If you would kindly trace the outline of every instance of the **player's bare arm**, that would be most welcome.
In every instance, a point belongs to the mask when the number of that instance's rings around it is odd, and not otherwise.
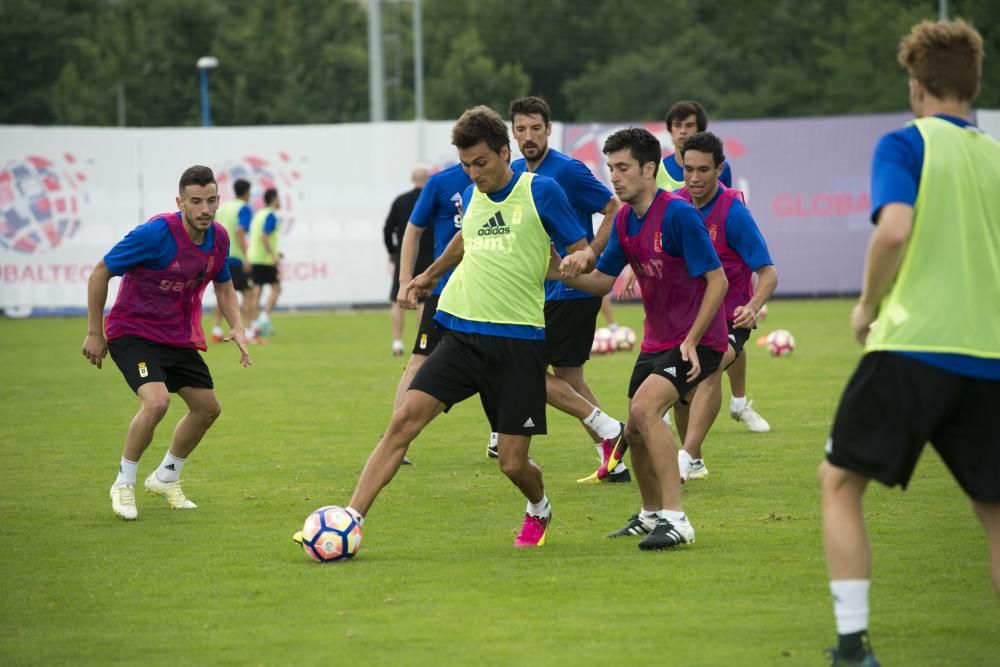
[[[108,285],[112,276],[102,258],[94,268],[88,280],[88,331],[82,349],[82,354],[94,365],[101,369],[103,358],[108,354],[108,345],[104,332],[104,309],[107,299]]]
[[[777,273],[774,265],[765,265],[756,271],[757,281],[753,296],[747,304],[737,307],[734,312],[734,327],[751,329],[756,325],[759,312],[771,297],[778,283]]]
[[[413,270],[421,239],[425,231],[423,227],[408,223],[405,229],[403,238],[401,243],[399,260],[400,264],[399,285],[407,285],[413,278]],[[412,310],[417,308],[417,301],[414,294],[405,290],[400,290],[397,296],[397,302],[400,307]]]
[[[620,203],[617,197],[612,197],[600,212],[604,217],[590,246],[596,256],[600,255],[606,247],[614,226],[614,220],[617,212],[620,206]]]
[[[232,281],[228,280],[222,283],[214,282],[218,307],[229,325],[231,331],[222,338],[224,342],[235,342],[241,353],[240,364],[246,368],[252,364],[248,349],[248,344],[240,317],[238,299]]]
[[[562,260],[560,267],[560,271],[564,276],[573,277],[591,272],[596,264],[596,256],[590,245],[587,242],[585,237],[567,246],[567,255]]]
[[[891,203],[884,206],[878,215],[878,224],[869,242],[864,273],[861,298],[851,313],[851,324],[855,337],[860,343],[864,344],[870,327],[877,317],[879,304],[896,278],[904,256],[906,247],[913,226],[913,207],[900,203]]]
[[[464,241],[461,234],[456,234],[451,240],[445,250],[423,273],[415,277],[401,290],[404,299],[411,299],[415,300],[417,296],[428,296],[433,290],[440,278],[449,270],[458,265],[464,255]]]
[[[687,376],[689,380],[693,380],[701,374],[700,362],[697,355],[696,346],[721,307],[728,288],[728,283],[723,269],[720,267],[706,273],[702,277],[706,282],[706,287],[698,313],[687,336],[680,346],[682,359],[691,363],[692,367]]]

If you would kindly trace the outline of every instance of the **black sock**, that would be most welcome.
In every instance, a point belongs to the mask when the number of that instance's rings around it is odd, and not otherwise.
[[[870,650],[870,644],[866,629],[858,632],[838,635],[838,653],[839,657],[851,660],[861,660]]]

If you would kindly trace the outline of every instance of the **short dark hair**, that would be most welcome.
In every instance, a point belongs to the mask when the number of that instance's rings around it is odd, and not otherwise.
[[[654,177],[660,166],[662,153],[660,144],[654,135],[647,130],[642,128],[631,127],[617,131],[606,139],[602,150],[605,155],[628,148],[632,157],[638,161],[640,168],[646,163],[653,162],[655,166]]]
[[[510,104],[509,112],[511,122],[513,123],[515,114],[528,115],[537,114],[541,115],[547,127],[550,123],[550,117],[551,113],[549,105],[544,99],[534,96],[528,96],[515,99]]]
[[[244,179],[238,179],[233,183],[234,191],[235,195],[239,198],[241,198],[249,192],[251,188],[251,183]]]
[[[270,188],[264,191],[264,199],[265,205],[269,205],[268,206],[278,199],[278,190],[274,188]]]
[[[688,150],[693,150],[710,154],[713,156],[714,163],[717,168],[720,165],[725,161],[724,148],[723,143],[717,136],[710,132],[698,132],[686,140],[680,150],[682,159]]]
[[[452,129],[452,144],[459,149],[469,149],[484,140],[491,151],[499,153],[502,148],[510,146],[508,127],[499,114],[484,104],[465,110]]]
[[[672,127],[673,122],[683,120],[692,115],[696,115],[696,123],[698,132],[704,132],[708,126],[708,120],[707,115],[703,107],[698,102],[688,100],[675,103],[670,109],[666,116],[665,121],[668,133]]]
[[[190,185],[206,186],[209,184],[217,184],[212,169],[206,166],[196,165],[185,170],[182,175],[179,182],[179,192],[182,196],[186,187]]]

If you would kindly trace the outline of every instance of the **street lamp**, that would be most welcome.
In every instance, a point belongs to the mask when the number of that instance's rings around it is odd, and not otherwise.
[[[208,70],[218,67],[219,63],[217,58],[210,56],[198,58],[197,65],[200,75],[201,100],[202,114],[202,123],[203,127],[211,127],[211,113],[209,95]]]

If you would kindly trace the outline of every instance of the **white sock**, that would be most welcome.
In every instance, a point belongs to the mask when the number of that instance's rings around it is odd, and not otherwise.
[[[745,408],[747,404],[747,400],[745,396],[740,397],[732,396],[730,403],[730,412],[741,412]]]
[[[261,323],[265,323],[269,322],[269,317],[268,312],[264,311],[259,314],[258,319],[257,321]]]
[[[215,336],[220,337],[223,335],[223,331],[220,325],[214,325],[212,331],[212,335]]]
[[[403,341],[399,339],[395,339],[394,341],[393,339],[392,345],[393,349],[400,350],[404,349],[403,348]]]
[[[650,511],[642,509],[639,514],[639,518],[640,520],[646,528],[651,530],[655,525],[658,515],[658,511]]]
[[[351,507],[346,507],[345,509],[355,520],[359,526],[363,526],[365,518],[358,511]]]
[[[135,485],[136,481],[138,462],[133,462],[122,457],[120,460],[120,468],[113,486],[126,485]]]
[[[491,432],[489,439],[489,444],[491,448],[496,448],[498,445],[498,432]]]
[[[179,478],[181,470],[186,460],[175,457],[168,451],[160,465],[155,472],[157,479],[162,482],[176,482]]]
[[[551,513],[551,508],[547,497],[543,494],[543,498],[537,503],[528,502],[526,512],[530,515],[543,519],[545,519],[549,517]]]
[[[253,325],[245,329],[245,335],[247,340],[251,340],[255,338],[256,334],[256,329]]]
[[[834,611],[838,634],[847,634],[859,632],[868,628],[868,620],[869,612],[868,597],[870,580],[832,580],[830,584],[830,589],[834,599]]]
[[[590,415],[582,420],[583,424],[591,428],[603,439],[607,439],[616,438],[620,433],[621,427],[620,423],[616,420],[603,413],[599,408],[595,408]]]
[[[658,517],[667,519],[672,522],[687,522],[688,520],[684,512],[682,511],[676,511],[664,509],[656,513]]]

